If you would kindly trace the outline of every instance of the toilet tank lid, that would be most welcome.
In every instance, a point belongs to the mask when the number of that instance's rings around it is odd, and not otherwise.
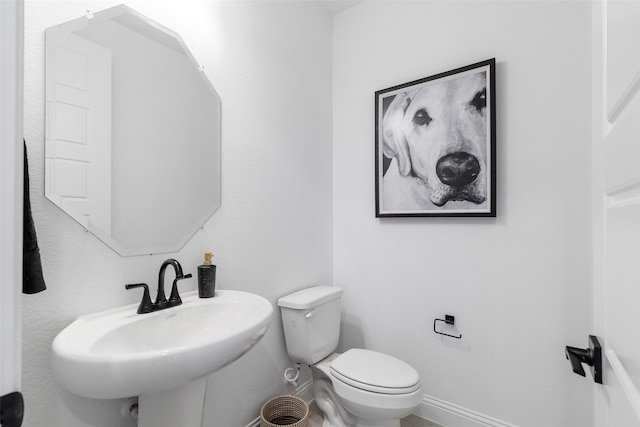
[[[340,297],[343,292],[341,288],[332,286],[315,286],[317,287],[306,288],[283,297],[278,300],[278,306],[288,308],[302,310],[312,308]]]

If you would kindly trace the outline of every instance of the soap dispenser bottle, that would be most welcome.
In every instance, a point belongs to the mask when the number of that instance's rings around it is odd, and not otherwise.
[[[215,295],[216,267],[212,262],[213,253],[207,251],[204,255],[203,265],[201,265],[197,268],[198,274],[198,290],[200,298],[207,298],[214,297]]]

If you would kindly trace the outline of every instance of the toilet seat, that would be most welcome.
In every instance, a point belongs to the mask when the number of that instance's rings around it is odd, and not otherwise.
[[[420,389],[419,375],[416,370],[406,363],[392,356],[365,349],[351,349],[332,360],[330,364],[330,372],[335,379],[355,388],[375,393],[394,395],[408,394]]]

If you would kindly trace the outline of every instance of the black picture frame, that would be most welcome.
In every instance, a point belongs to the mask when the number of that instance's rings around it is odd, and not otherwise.
[[[496,131],[495,58],[487,60],[381,90],[375,92],[375,195],[376,217],[496,217]]]

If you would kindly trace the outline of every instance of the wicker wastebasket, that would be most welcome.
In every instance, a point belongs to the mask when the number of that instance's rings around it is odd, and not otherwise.
[[[293,427],[308,427],[309,408],[305,401],[297,397],[288,395],[277,396],[271,399],[264,404],[261,409],[261,420],[260,427],[280,427],[284,426]]]

